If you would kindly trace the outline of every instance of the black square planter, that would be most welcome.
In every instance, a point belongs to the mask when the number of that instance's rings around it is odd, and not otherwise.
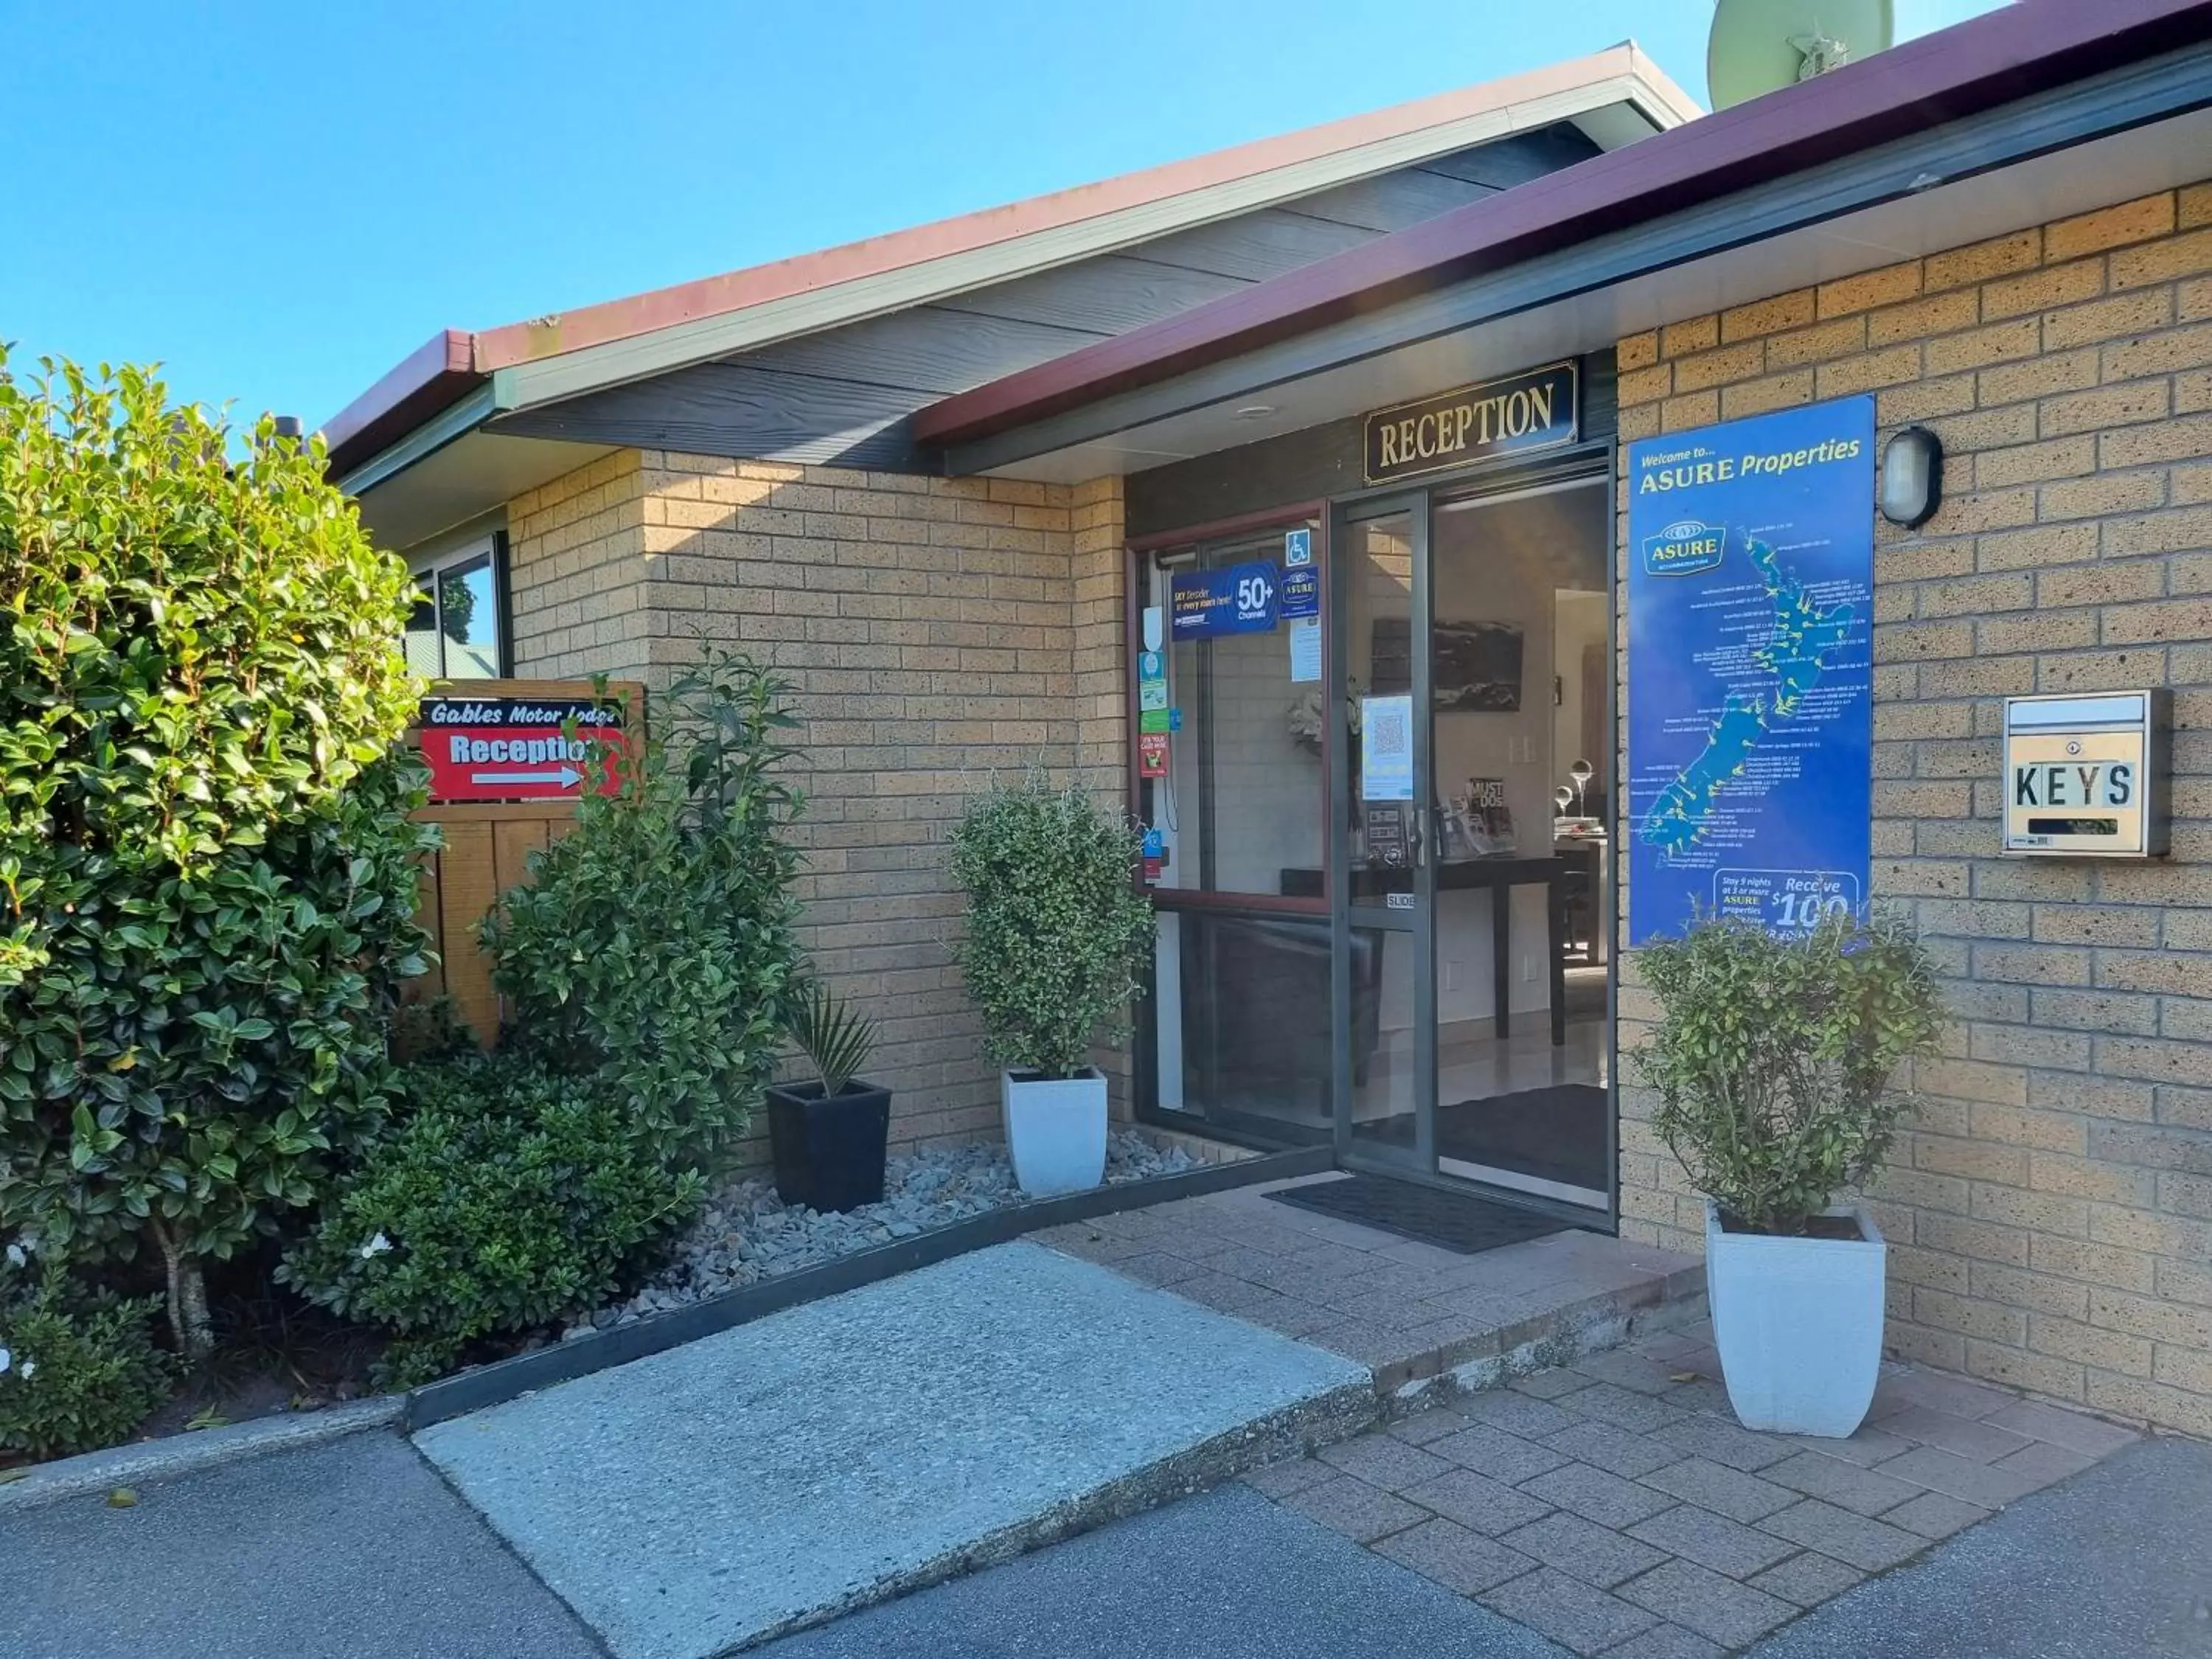
[[[773,1086],[767,1091],[775,1185],[785,1205],[826,1212],[848,1210],[883,1199],[890,1091],[850,1080],[838,1096],[825,1098],[818,1082]]]

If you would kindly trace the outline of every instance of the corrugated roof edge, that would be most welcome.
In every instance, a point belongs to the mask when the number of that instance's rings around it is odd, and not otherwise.
[[[497,369],[844,283],[976,248],[1013,243],[1030,234],[1287,167],[1557,92],[1632,75],[1659,105],[1656,113],[1685,121],[1702,112],[1632,41],[1583,58],[1008,204],[544,318],[474,332],[446,329],[413,353],[323,425],[333,474],[343,474],[465,395]]]
[[[926,444],[952,445],[1006,431],[1282,340],[1486,270],[1494,270],[1819,165],[1822,161],[2212,37],[2212,0],[2015,0],[2015,4],[1581,164],[1167,319],[940,401],[919,413],[915,436]]]

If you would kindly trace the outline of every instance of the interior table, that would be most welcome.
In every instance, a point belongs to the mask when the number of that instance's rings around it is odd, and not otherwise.
[[[1439,863],[1434,872],[1438,891],[1486,890],[1492,894],[1495,1035],[1502,1040],[1510,1033],[1511,889],[1540,884],[1546,889],[1552,1042],[1557,1047],[1565,1043],[1565,891],[1567,877],[1583,868],[1582,860],[1555,855],[1466,859]],[[1354,872],[1354,901],[1372,901],[1376,896],[1413,892],[1413,872],[1404,869],[1363,868]],[[1318,897],[1323,890],[1319,869],[1287,867],[1280,870],[1280,890],[1284,896]]]

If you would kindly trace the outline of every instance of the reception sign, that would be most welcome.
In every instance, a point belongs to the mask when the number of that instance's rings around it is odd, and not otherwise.
[[[1783,933],[1805,930],[1832,912],[1863,913],[1871,859],[1871,661],[1875,451],[1874,399],[1856,398],[1638,442],[1628,451],[1628,672],[1630,944],[1679,934],[1698,915],[1734,916]]]
[[[1419,476],[1474,461],[1573,443],[1578,436],[1578,368],[1571,361],[1432,396],[1415,403],[1370,412],[1364,420],[1364,470],[1367,482],[1376,483]]]
[[[560,687],[568,696],[505,695],[512,682],[485,682],[463,694],[449,684],[423,700],[418,719],[418,746],[430,773],[430,799],[434,803],[525,801],[573,798],[583,793],[586,759],[596,748],[618,756],[628,750],[630,737],[623,701],[594,698],[588,685]],[[599,786],[603,793],[614,793],[619,783],[613,773],[602,769]]]

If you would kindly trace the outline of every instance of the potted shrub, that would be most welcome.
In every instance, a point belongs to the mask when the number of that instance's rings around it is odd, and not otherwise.
[[[775,1183],[783,1203],[825,1212],[846,1210],[882,1200],[891,1091],[856,1079],[875,1042],[874,1024],[854,1015],[818,981],[797,1001],[787,1024],[789,1034],[816,1073],[813,1080],[779,1085],[767,1090]]]
[[[1807,934],[1781,939],[1747,924],[1705,920],[1680,939],[1644,946],[1639,969],[1660,1004],[1661,1019],[1632,1061],[1660,1098],[1653,1123],[1706,1200],[1707,1280],[1715,1338],[1732,1407],[1748,1428],[1840,1437],[1855,1431],[1870,1404],[1880,1363],[1884,1317],[1885,1241],[1864,1208],[1836,1195],[1860,1185],[1880,1163],[1914,1097],[1892,1085],[1901,1062],[1933,1052],[1945,1017],[1926,954],[1902,921],[1834,918]]]
[[[1103,1177],[1108,1132],[1105,1078],[1089,1062],[1092,1042],[1126,1041],[1141,957],[1152,936],[1152,908],[1137,884],[1142,842],[1121,815],[1102,812],[1079,790],[1054,791],[1033,776],[1017,787],[995,787],[973,805],[954,836],[954,872],[969,896],[968,931],[957,954],[985,1028],[987,1053],[1000,1065],[1005,1131],[1018,1183],[1024,1193],[1038,1196],[1094,1188]]]

